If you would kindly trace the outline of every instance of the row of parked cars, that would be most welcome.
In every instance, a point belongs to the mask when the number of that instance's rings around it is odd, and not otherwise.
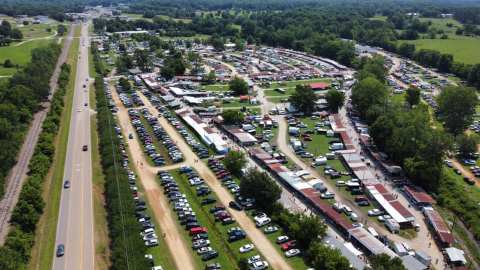
[[[166,164],[164,157],[160,154],[158,152],[153,142],[153,138],[149,133],[140,119],[141,117],[139,111],[134,109],[129,109],[128,112],[131,122],[136,131],[136,132],[142,143],[144,147],[144,150],[149,156],[156,166],[162,166]],[[134,137],[131,135],[128,136],[132,139]]]
[[[192,241],[192,247],[201,258],[204,261],[208,261],[218,257],[218,252],[211,247],[207,228],[202,226],[198,220],[196,214],[192,209],[185,194],[181,193],[177,183],[172,175],[166,171],[159,171],[158,174],[161,184],[168,199],[172,205],[172,207],[178,218],[181,225],[185,226],[185,229],[188,230]],[[191,175],[192,179],[196,173],[192,170],[181,170],[186,174]],[[210,269],[221,269],[220,265],[214,263]]]
[[[240,188],[238,184],[234,181],[230,173],[226,168],[222,162],[221,158],[210,158],[207,162],[208,166],[215,174],[218,179],[222,182],[222,185],[226,187],[235,197],[235,201],[231,201],[229,204],[230,207],[236,210],[240,211],[244,209],[249,210],[254,208],[254,199],[250,198],[245,198],[240,195]]]
[[[200,158],[205,158],[209,157],[209,152],[207,148],[203,145],[192,135],[190,133],[186,127],[181,123],[179,119],[164,106],[158,106],[156,107],[160,112],[163,117],[164,117],[172,124],[185,140],[187,143]]]
[[[158,119],[152,115],[151,115],[149,111],[145,109],[146,110],[142,110],[144,117],[153,129],[153,132],[158,141],[162,143],[167,150],[170,158],[174,163],[182,162],[184,159],[182,152],[179,149],[174,141],[170,137],[166,132],[158,123]]]

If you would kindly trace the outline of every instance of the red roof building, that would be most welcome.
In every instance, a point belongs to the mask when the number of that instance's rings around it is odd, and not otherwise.
[[[411,186],[405,186],[405,190],[404,188],[405,193],[410,200],[415,204],[421,206],[429,206],[433,204],[435,202],[433,198],[425,192],[419,188]]]
[[[328,83],[320,82],[316,83],[312,83],[308,85],[312,88],[311,89],[315,91],[316,90],[325,90],[329,88],[331,86]]]
[[[440,215],[433,208],[429,208],[428,207],[424,208],[423,212],[429,225],[432,227],[437,240],[439,241],[442,246],[447,247],[452,245],[454,241],[454,239],[453,235],[449,229],[447,225]]]

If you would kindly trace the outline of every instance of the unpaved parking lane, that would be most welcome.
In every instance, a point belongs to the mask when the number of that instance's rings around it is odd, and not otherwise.
[[[158,117],[159,123],[173,140],[176,141],[178,147],[186,159],[185,162],[190,166],[196,169],[199,174],[216,194],[222,204],[226,205],[234,199],[230,192],[224,188],[213,173],[203,161],[197,162],[194,161],[199,159],[175,128],[163,117]],[[252,242],[260,253],[262,253],[273,269],[284,270],[293,270],[287,262],[282,254],[276,250],[274,246],[260,230],[256,228],[252,220],[248,217],[246,213],[242,211],[236,211],[228,209],[239,225],[239,226],[243,228]],[[139,94],[145,105],[145,107],[149,109],[152,114],[157,115],[158,111],[143,94],[139,93]]]
[[[181,234],[174,218],[169,204],[156,181],[156,173],[159,169],[149,165],[144,155],[135,131],[131,124],[127,109],[123,105],[119,99],[117,93],[113,87],[109,87],[112,93],[112,97],[119,109],[117,115],[122,131],[124,138],[128,138],[128,134],[131,134],[135,137],[131,140],[127,140],[132,159],[131,163],[135,166],[147,198],[163,235],[178,270],[191,270],[195,269],[192,257],[193,255],[189,247],[182,238]]]

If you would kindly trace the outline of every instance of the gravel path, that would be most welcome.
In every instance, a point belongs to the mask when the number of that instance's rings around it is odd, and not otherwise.
[[[132,158],[132,163],[135,167],[144,190],[153,212],[156,220],[160,226],[162,234],[175,262],[177,269],[191,270],[195,269],[194,263],[192,259],[193,254],[187,243],[183,240],[175,219],[170,208],[169,204],[156,181],[156,172],[160,169],[149,165],[144,155],[136,133],[130,121],[127,110],[120,101],[115,89],[111,86],[112,97],[119,109],[117,115],[122,131],[124,137],[128,139],[128,134],[132,134],[135,138],[128,141],[128,145]]]
[[[222,204],[226,205],[234,199],[230,192],[223,187],[220,182],[206,164],[200,160],[173,126],[163,117],[159,117],[159,123],[173,140],[177,142],[177,146],[184,155],[185,159],[185,163],[194,168],[210,187],[217,195]],[[260,230],[256,228],[254,222],[249,218],[245,212],[241,211],[235,211],[227,209],[237,222],[239,226],[243,228],[250,239],[260,253],[262,253],[273,269],[284,270],[293,270],[284,257],[273,245],[264,234]],[[155,116],[159,112],[152,106],[150,102],[143,94],[139,93],[146,106]]]

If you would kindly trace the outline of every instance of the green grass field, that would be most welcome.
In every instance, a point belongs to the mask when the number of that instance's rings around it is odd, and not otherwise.
[[[430,28],[432,29],[441,30],[445,32],[446,34],[451,35],[455,35],[455,33],[456,29],[462,26],[461,23],[453,19],[447,18],[419,18],[420,21],[425,22],[431,22],[431,24]]]
[[[3,63],[6,59],[10,59],[14,65],[18,64],[20,69],[22,67],[30,61],[31,51],[35,48],[48,45],[53,40],[45,39],[35,40],[24,43],[18,46],[14,45],[18,43],[13,43],[9,46],[5,47],[0,47],[0,64],[4,64]],[[0,76],[9,76],[14,74],[18,70],[15,68],[4,68],[3,65],[0,68]]]
[[[21,31],[23,35],[23,40],[26,40],[34,38],[40,38],[50,36],[54,34],[57,28],[57,24],[51,23],[53,24],[30,24],[25,26],[19,27],[18,27]]]
[[[480,63],[480,38],[466,37],[454,36],[456,37],[449,37],[449,39],[421,39],[409,41],[399,41],[402,42],[407,42],[415,45],[417,50],[424,49],[429,49],[436,50],[442,53],[448,53],[453,55],[455,61],[462,62],[468,64],[473,64]]]
[[[219,91],[223,92],[224,91],[228,91],[229,89],[229,88],[228,84],[213,84],[209,85],[203,85],[201,89],[203,90],[210,91]]]

